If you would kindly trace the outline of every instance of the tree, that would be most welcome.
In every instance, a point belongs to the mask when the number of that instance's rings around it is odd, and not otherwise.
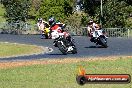
[[[29,18],[31,19],[35,19],[39,12],[40,7],[42,0],[30,0],[31,6],[30,5]]]
[[[48,19],[51,15],[55,16],[55,18],[59,20],[64,21],[65,17],[66,17],[70,14],[72,14],[73,6],[73,1],[75,0],[43,0],[39,10],[39,16],[37,17],[43,17],[41,18]]]
[[[98,6],[100,5],[99,2],[100,1],[92,0],[83,0],[84,4],[83,5],[85,12],[89,14],[91,16],[93,16],[97,13],[95,11]]]
[[[123,0],[122,1],[118,0],[113,0],[115,1],[111,0],[107,0],[108,2],[107,3],[103,5],[103,12],[104,22],[104,26],[109,27],[125,27],[126,23],[126,19],[129,18],[129,15],[132,11],[132,9],[130,5]]]
[[[84,6],[85,10],[89,17],[90,16],[92,18],[97,18],[95,19],[99,22],[100,18],[101,19],[103,20],[103,27],[125,27],[126,25],[126,21],[129,17],[132,12],[132,3],[131,5],[132,1],[130,0],[103,0],[103,17],[100,16],[100,2],[95,0],[84,0],[84,4],[85,2]],[[97,19],[99,19],[98,21]],[[95,1],[97,2],[94,2]]]
[[[14,22],[12,23],[16,22],[20,22],[21,21],[26,22],[28,18],[28,14],[30,6],[30,0],[2,0],[2,4],[3,4],[6,10],[5,17],[6,17],[8,22],[10,23]]]

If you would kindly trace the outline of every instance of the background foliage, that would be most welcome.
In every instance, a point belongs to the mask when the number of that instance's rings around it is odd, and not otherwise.
[[[89,20],[92,19],[98,23],[100,23],[100,19],[103,23],[103,27],[128,27],[132,28],[132,0],[103,0],[103,16],[101,19],[100,13],[100,0],[80,0],[80,1],[83,5],[83,9],[80,11],[75,12],[76,0],[2,0],[2,4],[4,5],[5,11],[5,16],[8,22],[12,22],[21,21],[25,22],[30,19],[36,22],[38,17],[39,19],[40,17],[44,18],[47,21],[49,17],[49,16],[53,15],[56,19],[57,20],[61,20],[59,21],[65,22],[69,25],[78,27],[82,26],[86,26]]]
[[[100,2],[96,0],[84,0],[84,4],[85,12],[91,16],[89,17],[96,19],[96,20],[98,23],[100,19],[102,20],[104,28],[105,27],[130,27],[130,23],[126,20],[130,20],[131,19],[132,9],[132,0],[103,0],[103,16],[101,19],[100,12],[101,14],[100,9]]]
[[[73,8],[73,0],[44,0],[40,3],[42,3],[39,10],[39,13],[38,17],[41,17],[45,19],[46,20],[52,15],[56,17],[57,20],[65,21],[63,20],[68,16],[70,15],[68,14],[72,14]]]
[[[29,0],[2,0],[2,4],[4,5],[6,11],[5,15],[7,19],[7,20],[9,23],[12,22],[20,22],[21,21],[26,22],[26,21],[28,18],[28,12],[30,7],[30,3]]]

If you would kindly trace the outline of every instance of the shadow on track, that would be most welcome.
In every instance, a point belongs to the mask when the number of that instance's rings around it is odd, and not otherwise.
[[[52,54],[43,54],[33,55],[25,56],[11,57],[4,58],[0,58],[0,62],[13,61],[21,61],[25,60],[23,61],[28,60],[33,60],[46,59],[60,58],[64,58],[68,56],[72,57],[76,57],[74,55],[72,56],[68,54],[69,55],[58,54],[54,54],[50,53]]]
[[[86,48],[106,48],[102,46],[90,46],[88,47],[83,47]]]
[[[55,56],[54,55],[58,56],[62,55],[67,56],[63,54],[46,54],[49,55]]]

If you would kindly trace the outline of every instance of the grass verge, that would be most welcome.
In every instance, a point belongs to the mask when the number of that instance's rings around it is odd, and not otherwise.
[[[85,69],[87,74],[130,74],[132,77],[132,58],[130,57],[125,58],[121,57],[120,58],[116,58],[111,60],[104,60],[106,59],[101,60],[97,59],[98,60],[87,60],[90,58],[86,58],[86,60],[77,60],[76,59],[70,60],[71,59],[58,60],[50,61],[52,60],[33,61],[32,60],[33,64],[29,64],[32,66],[26,66],[22,65],[21,67],[9,68],[4,69],[0,69],[0,87],[3,88],[132,88],[132,83],[126,84],[87,84],[83,86],[78,85],[76,82],[76,75],[78,72],[78,66],[82,65]],[[14,63],[18,63],[16,62],[11,62]],[[25,63],[29,63],[27,62],[22,62]],[[19,64],[21,63],[19,62],[18,62]],[[69,61],[68,63],[66,62]]]
[[[1,58],[13,56],[26,55],[31,54],[40,53],[44,51],[41,47],[33,45],[20,44],[8,43],[2,43],[1,41],[0,46],[0,56]]]

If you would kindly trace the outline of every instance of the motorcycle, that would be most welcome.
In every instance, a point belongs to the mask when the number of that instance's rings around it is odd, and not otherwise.
[[[92,39],[91,37],[90,41],[96,43],[96,45],[101,45],[106,48],[108,47],[107,42],[107,38],[109,38],[105,36],[105,31],[101,29],[102,30],[95,30],[92,34]]]
[[[65,55],[67,55],[69,53],[76,54],[77,53],[77,49],[74,43],[74,39],[72,38],[70,37],[72,36],[69,36],[65,38],[64,33],[60,33],[54,30],[53,32],[52,30],[51,36],[52,34],[52,39],[54,39],[53,45],[56,47],[58,47],[61,52]]]

